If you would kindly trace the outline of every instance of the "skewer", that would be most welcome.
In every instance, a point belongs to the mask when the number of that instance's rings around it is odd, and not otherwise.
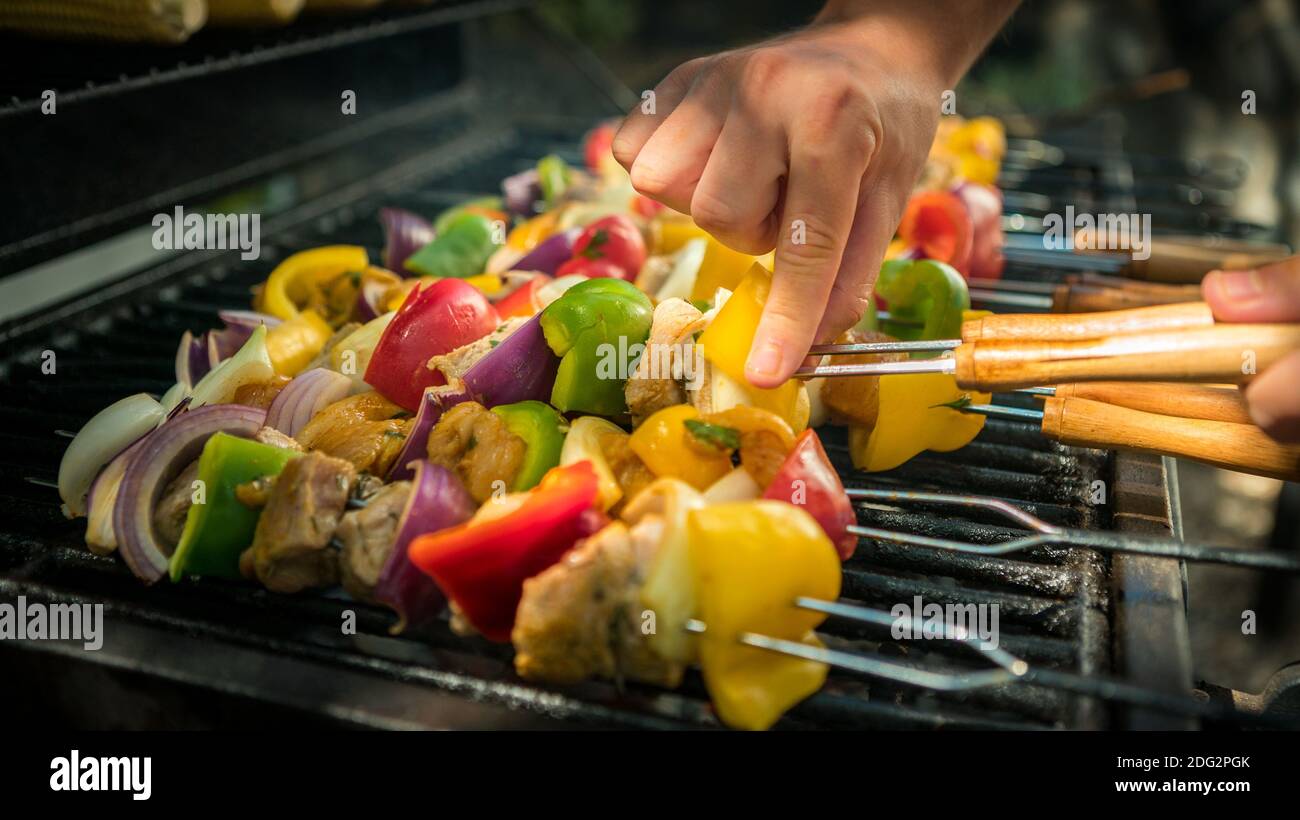
[[[1069,247],[1054,247],[1042,237],[1021,233],[1019,243],[1008,243],[1003,254],[1009,261],[1079,270],[1104,270],[1124,273],[1134,278],[1157,282],[1174,283],[1198,282],[1210,270],[1243,270],[1278,261],[1291,254],[1290,247],[1277,244],[1251,243],[1219,238],[1206,239],[1198,236],[1166,235],[1151,238],[1145,244],[1143,258],[1139,258],[1131,251],[1132,244],[1127,237],[1108,238],[1103,249],[1090,232],[1080,232]]]
[[[980,293],[980,300],[990,304],[1010,304],[1018,302],[1029,307],[1043,307],[1055,313],[1080,313],[1131,308],[1201,300],[1200,284],[1163,284],[1086,271],[1067,274],[1058,282],[1050,282],[971,278],[967,280],[973,299]]]
[[[963,325],[961,339],[845,346],[819,345],[811,351],[815,356],[848,353],[952,352],[949,356],[916,361],[801,367],[795,374],[800,377],[837,376],[865,376],[904,373],[945,373],[955,375],[960,387],[984,392],[1072,382],[1107,381],[1163,381],[1205,383],[1238,383],[1300,347],[1300,324],[1216,324],[1207,304],[1195,302],[1113,311],[1069,315],[1006,314],[968,321]]]
[[[1240,713],[1228,706],[1187,696],[1150,689],[1111,679],[1037,667],[1001,648],[983,646],[978,639],[962,633],[950,633],[937,625],[922,621],[917,625],[919,632],[931,638],[962,643],[992,662],[996,668],[984,670],[937,671],[866,655],[806,644],[751,632],[741,632],[736,638],[742,644],[767,651],[820,663],[848,671],[934,691],[959,693],[1019,682],[1057,689],[1083,696],[1124,703],[1169,713],[1211,719],[1259,721],[1261,725],[1291,725],[1282,720]],[[898,620],[892,613],[841,602],[799,597],[793,602],[796,607],[886,628],[893,626]],[[706,634],[708,625],[697,619],[689,619],[685,629],[694,634]]]
[[[983,509],[995,512],[1029,530],[1032,534],[994,544],[979,544],[854,525],[849,527],[850,533],[872,539],[948,551],[997,556],[1010,554],[1044,546],[1080,547],[1108,552],[1118,552],[1264,570],[1300,573],[1300,556],[1273,551],[1241,550],[1169,539],[1062,527],[1050,524],[1022,509],[1000,499],[970,495],[898,490],[880,490],[853,488],[845,490],[851,499],[889,503],[915,502]]]

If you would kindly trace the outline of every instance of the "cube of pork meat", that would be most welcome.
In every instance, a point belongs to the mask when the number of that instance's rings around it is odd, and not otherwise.
[[[193,483],[198,473],[198,460],[191,463],[167,485],[154,508],[152,519],[153,527],[160,541],[169,548],[168,553],[178,544],[184,529],[188,511],[192,504],[193,492]]]
[[[525,582],[512,635],[516,671],[524,678],[569,684],[592,676],[618,680],[629,679],[671,687],[681,683],[682,665],[666,661],[654,652],[641,629],[643,607],[639,590],[663,535],[663,521],[659,516],[646,516],[629,529],[623,522],[614,522],[580,543],[553,566]]]
[[[673,297],[660,302],[654,310],[651,329],[644,352],[632,377],[626,381],[625,396],[635,427],[657,410],[687,402],[687,397],[682,382],[684,377],[693,375],[693,361],[687,361],[687,356],[692,356],[693,333],[704,328],[703,314],[687,301]]]
[[[370,600],[382,570],[392,552],[399,522],[413,485],[408,480],[386,485],[371,497],[363,508],[348,511],[343,515],[335,534],[342,546],[339,558],[342,584],[347,592],[358,600]]]
[[[304,456],[290,460],[278,476],[258,521],[252,544],[241,557],[240,566],[245,576],[256,578],[268,589],[277,592],[292,593],[308,588],[331,586],[339,581],[338,555],[330,543],[342,516],[357,474],[351,463],[316,452],[309,452]]]

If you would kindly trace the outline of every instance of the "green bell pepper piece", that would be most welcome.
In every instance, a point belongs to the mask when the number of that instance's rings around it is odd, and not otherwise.
[[[570,169],[563,159],[556,155],[552,154],[540,159],[537,166],[539,177],[539,183],[544,202],[547,208],[554,206],[559,197],[563,195],[570,185]]]
[[[482,273],[489,258],[498,246],[494,241],[492,223],[488,218],[476,213],[461,213],[453,218],[433,240],[410,256],[405,263],[406,269],[415,273],[443,278],[468,278]]]
[[[533,400],[526,400],[521,402],[493,407],[492,411],[501,417],[509,431],[522,439],[526,445],[524,460],[511,488],[512,493],[526,491],[537,485],[548,471],[559,464],[562,448],[568,429],[567,423],[557,410],[544,402]]]
[[[561,360],[551,394],[551,404],[563,412],[580,412],[605,416],[617,416],[627,413],[624,392],[625,379],[635,371],[636,361],[630,358],[634,346],[644,345],[650,330],[653,308],[648,297],[630,282],[612,278],[595,278],[576,284],[543,311],[540,322],[547,344]]]
[[[203,503],[195,503],[189,508],[181,538],[170,560],[170,577],[175,582],[186,576],[196,576],[240,579],[239,560],[241,552],[251,544],[260,512],[244,505],[235,496],[236,486],[264,476],[277,475],[289,460],[303,454],[296,451],[264,444],[224,433],[215,433],[206,443],[198,461],[198,480],[202,482]]]
[[[455,219],[465,213],[467,209],[474,208],[496,211],[505,211],[504,204],[502,198],[498,196],[487,196],[474,199],[448,208],[438,214],[434,221],[432,226],[436,235],[443,233]]]
[[[891,320],[880,323],[884,332],[901,340],[928,340],[960,338],[964,310],[970,310],[970,299],[965,281],[955,269],[944,263],[931,260],[890,260],[883,265],[875,290],[887,303]]]

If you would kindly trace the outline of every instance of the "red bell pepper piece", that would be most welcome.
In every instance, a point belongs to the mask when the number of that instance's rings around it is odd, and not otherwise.
[[[494,304],[499,317],[503,320],[514,317],[529,317],[538,312],[539,308],[536,302],[536,294],[539,289],[548,282],[552,281],[552,277],[542,274],[538,274]]]
[[[907,204],[898,229],[898,235],[908,246],[918,248],[926,258],[947,263],[963,273],[967,273],[973,241],[973,223],[965,205],[955,194],[944,191],[922,191],[912,195]]]
[[[458,279],[441,279],[425,287],[415,287],[407,297],[379,340],[364,375],[364,380],[391,401],[412,412],[418,411],[425,388],[446,383],[441,372],[428,369],[426,365],[430,358],[468,344],[492,332],[500,323],[497,312],[480,290]]]
[[[842,560],[847,560],[856,550],[857,537],[848,531],[848,527],[857,523],[855,512],[836,471],[831,463],[814,430],[810,428],[802,433],[764,493],[764,499],[784,501],[800,506],[814,518],[830,538]]]
[[[515,509],[501,516],[489,517],[492,503],[510,503],[489,501],[478,517],[456,527],[416,537],[410,544],[407,555],[416,566],[431,577],[478,631],[493,641],[509,641],[524,581],[556,563],[579,539],[588,536],[608,522],[601,513],[592,509],[597,500],[598,477],[590,461],[582,461],[552,469]]]

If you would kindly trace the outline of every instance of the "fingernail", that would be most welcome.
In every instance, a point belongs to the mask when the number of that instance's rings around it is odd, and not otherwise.
[[[767,341],[751,352],[746,365],[747,373],[752,376],[765,377],[774,377],[779,374],[782,364],[782,347],[774,341]]]
[[[1256,270],[1247,271],[1224,271],[1218,273],[1219,286],[1223,294],[1228,298],[1235,301],[1250,301],[1258,298],[1264,294],[1263,281]]]

